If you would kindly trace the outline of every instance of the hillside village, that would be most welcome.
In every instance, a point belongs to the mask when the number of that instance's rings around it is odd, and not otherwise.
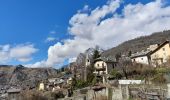
[[[17,83],[13,85],[8,84],[5,89],[0,83],[1,88],[0,93],[0,99],[5,100],[8,98],[10,100],[71,100],[161,100],[170,99],[170,85],[168,84],[170,81],[170,41],[167,39],[161,39],[162,42],[157,43],[157,42],[151,44],[147,46],[148,47],[135,52],[128,50],[126,54],[122,52],[114,55],[108,55],[105,51],[98,47],[87,49],[85,53],[81,53],[77,58],[76,62],[71,63],[66,67],[56,70],[56,73],[51,74],[47,74],[46,78],[38,77],[36,80],[39,78],[36,85],[32,86],[29,84],[23,87]],[[19,71],[23,68],[17,67],[18,71],[20,76],[16,78],[19,78],[23,77],[23,73],[26,71]],[[3,77],[3,72],[1,70],[0,76]],[[29,94],[24,96],[23,94]],[[36,77],[37,73],[34,77]],[[21,81],[20,79],[17,81]],[[14,75],[17,76],[18,74]],[[29,81],[32,82],[32,80]]]

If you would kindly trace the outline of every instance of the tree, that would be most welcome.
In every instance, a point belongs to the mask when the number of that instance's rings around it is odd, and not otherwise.
[[[128,57],[130,57],[132,55],[132,51],[129,51],[128,53]]]
[[[94,60],[100,57],[101,56],[99,51],[98,50],[94,50],[92,58],[93,59],[90,66],[87,66],[87,70],[86,68],[87,72],[86,70],[87,76],[87,80],[86,81],[88,85],[93,85],[91,84],[95,83],[96,79],[95,81],[96,78],[94,73],[93,73],[95,69],[94,66]]]
[[[95,50],[93,54],[93,60],[94,60],[100,57],[101,56],[98,50]]]
[[[73,72],[73,76],[72,81],[71,88],[75,88],[77,83],[77,78],[76,80],[77,76],[76,73],[77,75],[77,66],[74,66]]]
[[[64,72],[64,67],[62,67],[61,70],[61,72]]]
[[[120,61],[119,60],[121,57],[121,53],[118,53],[115,55],[116,61]]]
[[[132,64],[131,60],[125,58],[121,58],[119,61],[118,66],[122,72],[122,74],[126,77],[124,78],[128,79],[128,74],[131,68],[129,68],[133,65]]]

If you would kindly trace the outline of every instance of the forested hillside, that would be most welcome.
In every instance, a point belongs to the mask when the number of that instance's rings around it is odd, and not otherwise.
[[[139,37],[125,42],[121,44],[116,47],[114,47],[110,49],[103,52],[102,56],[111,56],[115,57],[116,54],[123,54],[128,55],[129,52],[133,52],[132,53],[146,49],[149,45],[154,44],[159,44],[167,40],[170,40],[170,30],[167,31],[159,32],[158,32],[151,34],[153,35]]]

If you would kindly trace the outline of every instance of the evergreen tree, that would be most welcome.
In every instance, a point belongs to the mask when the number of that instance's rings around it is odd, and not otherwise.
[[[101,56],[98,50],[95,50],[93,56],[93,60],[94,60],[100,57]]]

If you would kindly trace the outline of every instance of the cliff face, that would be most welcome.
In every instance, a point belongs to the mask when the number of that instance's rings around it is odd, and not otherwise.
[[[25,87],[35,87],[41,80],[45,80],[50,77],[53,76],[54,76],[58,73],[57,72],[55,69],[51,68],[27,68],[23,66],[19,65],[21,66],[11,66],[1,65],[0,68],[0,85],[11,85]]]

